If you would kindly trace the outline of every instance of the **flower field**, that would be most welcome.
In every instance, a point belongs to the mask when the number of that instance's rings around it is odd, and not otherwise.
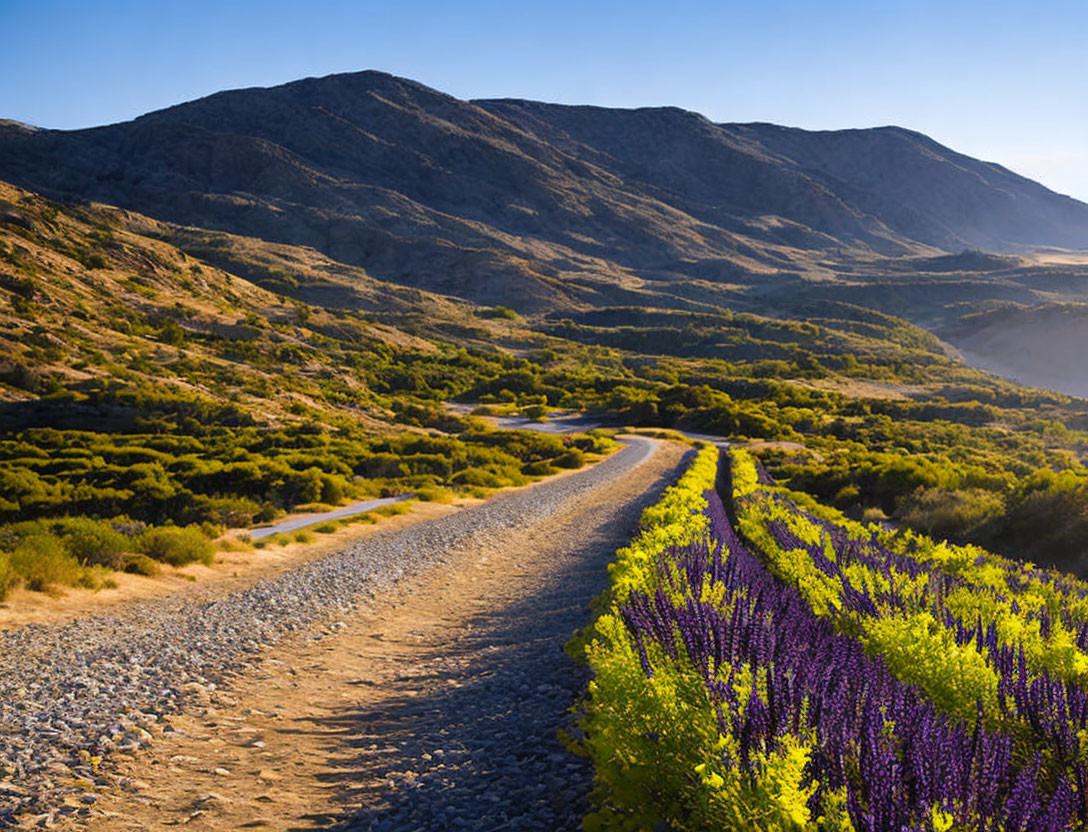
[[[748,453],[701,449],[685,474],[643,518],[643,531],[614,563],[608,605],[587,641],[586,657],[594,673],[573,746],[595,761],[597,810],[585,820],[585,829],[894,830],[1071,830],[1085,827],[1088,808],[1088,586],[1077,580],[971,548],[938,543],[912,533],[863,526],[772,485]]]

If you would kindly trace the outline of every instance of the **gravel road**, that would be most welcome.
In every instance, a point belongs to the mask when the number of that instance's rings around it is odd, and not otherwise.
[[[322,625],[344,617],[376,595],[393,590],[397,582],[455,547],[500,540],[512,530],[540,522],[642,463],[654,452],[655,442],[634,438],[624,449],[593,468],[495,498],[480,505],[393,533],[378,533],[345,550],[217,598],[196,599],[176,597],[133,604],[117,612],[56,626],[33,626],[0,634],[0,827],[31,821],[45,828],[61,818],[94,816],[97,787],[115,786],[108,763],[99,769],[99,758],[134,752],[171,728],[163,716],[181,711],[250,667],[259,654],[288,637],[309,638]],[[547,692],[547,681],[534,686],[534,669],[524,671],[525,691]],[[399,829],[395,810],[379,827]],[[543,779],[535,788],[546,789],[549,781]]]

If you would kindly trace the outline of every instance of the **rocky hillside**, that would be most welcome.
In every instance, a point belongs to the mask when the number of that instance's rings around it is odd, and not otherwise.
[[[299,81],[276,88],[229,91],[143,116],[131,122],[81,131],[42,130],[0,121],[0,177],[51,196],[108,202],[161,219],[310,247],[338,261],[363,267],[376,278],[528,311],[629,304],[680,307],[735,304],[769,277],[825,278],[842,265],[904,255],[935,256],[972,247],[1003,251],[1038,245],[1088,248],[1088,207],[996,166],[962,156],[916,133],[896,128],[815,133],[763,124],[717,125],[694,113],[671,108],[628,110],[548,105],[523,101],[462,101],[408,80],[368,72]]]
[[[154,428],[147,414],[168,413],[169,419],[210,408],[230,424],[283,424],[317,416],[327,424],[342,418],[380,431],[384,422],[397,421],[390,407],[395,397],[426,389],[427,378],[449,382],[462,374],[478,378],[482,364],[454,368],[459,350],[484,348],[490,353],[502,342],[524,350],[526,338],[539,339],[512,320],[452,299],[378,282],[361,270],[333,263],[311,249],[280,247],[245,238],[168,227],[146,217],[100,205],[68,206],[0,182],[0,430],[47,426],[109,429]],[[166,240],[167,236],[204,256],[192,256]],[[308,301],[334,300],[327,309]],[[260,277],[261,287],[244,276]]]

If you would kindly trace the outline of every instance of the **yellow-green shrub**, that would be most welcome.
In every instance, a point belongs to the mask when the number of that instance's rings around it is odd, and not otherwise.
[[[82,563],[100,565],[115,569],[120,568],[123,564],[125,551],[131,548],[131,542],[126,536],[115,530],[110,522],[86,517],[74,517],[70,518],[59,518],[50,522],[53,532],[62,538],[67,551]]]
[[[63,541],[55,535],[46,533],[29,536],[20,541],[10,556],[10,565],[26,584],[27,588],[36,591],[44,591],[57,584],[71,586],[78,585],[83,570],[77,560],[66,551]]]
[[[135,553],[126,556],[125,560],[124,569],[125,573],[136,574],[150,577],[160,574],[160,567],[159,562],[144,554]]]
[[[690,812],[693,818],[709,822],[709,811],[718,791],[714,780],[701,777],[697,770],[719,756],[714,749],[719,737],[715,713],[709,702],[705,683],[694,668],[676,663],[659,654],[654,657],[654,673],[647,678],[632,638],[616,612],[633,590],[653,593],[656,559],[668,546],[689,544],[707,535],[705,492],[715,486],[719,450],[708,445],[697,452],[676,484],[666,490],[659,501],[641,514],[641,530],[631,544],[617,552],[616,561],[610,565],[610,588],[594,604],[605,613],[569,643],[568,651],[586,659],[594,674],[585,703],[581,741],[571,743],[577,752],[591,756],[596,767],[599,810],[586,818],[584,829],[649,829],[665,815],[671,818]]]
[[[419,488],[415,489],[414,493],[417,499],[424,502],[449,503],[453,501],[454,497],[453,492],[446,488],[439,486],[424,486]]]
[[[197,525],[191,525],[186,527],[166,526],[149,528],[136,538],[136,547],[138,551],[151,557],[174,566],[179,566],[198,561],[209,565],[213,562],[215,548]]]
[[[5,552],[0,552],[0,601],[3,601],[14,587],[18,585],[20,579],[18,574],[11,564],[10,555]]]

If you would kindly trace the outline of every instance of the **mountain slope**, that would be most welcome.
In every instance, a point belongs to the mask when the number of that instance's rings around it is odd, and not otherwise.
[[[360,270],[330,262],[312,250],[165,226],[145,217],[99,205],[75,206],[52,202],[0,181],[0,431],[50,425],[108,430],[157,410],[176,414],[202,408],[222,414],[228,423],[289,424],[318,412],[324,425],[346,420],[380,430],[394,417],[397,396],[421,393],[428,379],[446,385],[465,375],[457,390],[473,384],[489,361],[459,354],[466,349],[499,357],[498,343],[523,349],[540,339],[513,320],[485,318],[465,302],[377,282]],[[306,299],[334,299],[331,310],[309,305]],[[189,254],[169,242],[170,237],[187,246]]]
[[[834,262],[958,250],[968,245],[1003,250],[1029,245],[1088,247],[1088,207],[999,168],[961,156],[917,134],[897,129],[812,133],[767,125],[717,125],[694,113],[670,108],[627,110],[549,105],[523,101],[462,101],[415,83],[373,71],[300,81],[278,87],[224,92],[144,116],[131,122],[81,131],[36,130],[13,122],[0,122],[0,177],[53,196],[108,202],[166,220],[312,247],[334,259],[364,267],[377,278],[529,311],[621,304],[684,307],[730,304],[771,275],[827,277]]]
[[[1084,203],[1053,192],[998,165],[959,154],[919,133],[892,126],[873,129],[811,132],[765,124],[725,125],[725,129],[756,138],[769,151],[793,162],[863,212],[877,216],[898,234],[948,250],[975,248],[1002,251],[1024,246],[1047,245],[1083,249],[1088,243],[1088,212]]]

